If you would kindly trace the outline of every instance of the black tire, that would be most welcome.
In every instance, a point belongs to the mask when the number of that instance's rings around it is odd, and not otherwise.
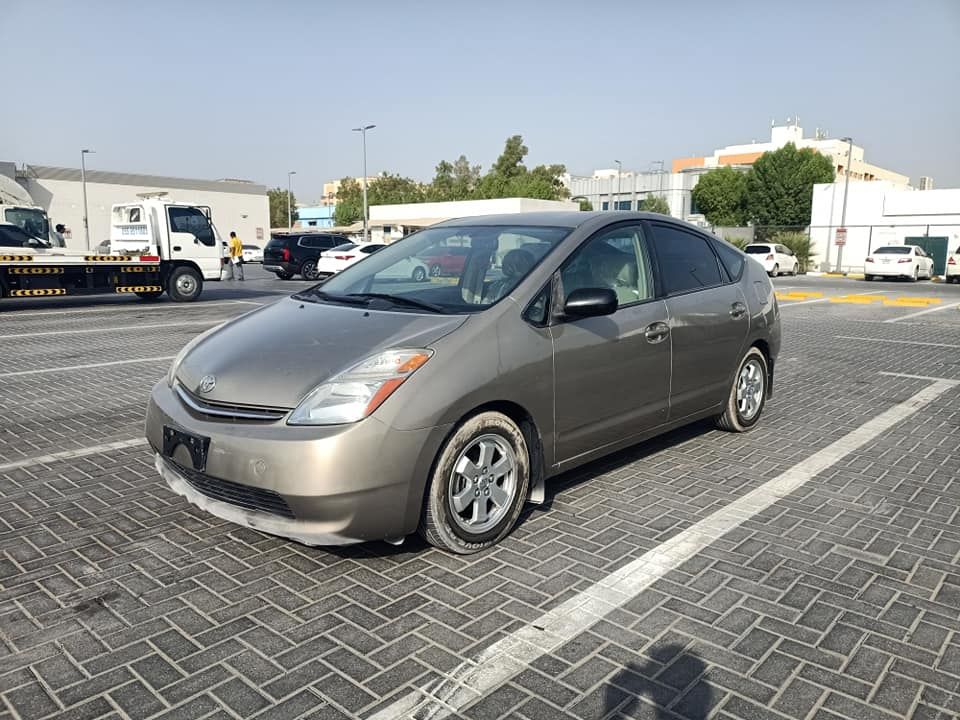
[[[152,301],[157,299],[161,297],[164,291],[152,291],[150,292],[139,292],[135,294],[142,300],[147,301]]]
[[[439,264],[435,264],[430,267],[430,277],[440,277],[442,273],[442,269]]]
[[[293,278],[293,273],[285,272],[275,272],[276,276],[281,280],[289,280]]]
[[[305,280],[314,281],[318,279],[317,270],[317,265],[316,260],[308,259],[300,266],[300,274]]]
[[[919,267],[915,265],[914,270],[912,276],[908,278],[911,282],[917,282],[919,279]]]
[[[793,267],[793,271],[792,271],[791,275],[795,277],[798,276],[799,272],[799,266],[796,262]]]
[[[493,546],[509,534],[521,512],[529,492],[530,474],[530,458],[528,446],[521,429],[508,417],[498,412],[487,411],[477,414],[461,424],[447,440],[434,463],[422,513],[419,533],[431,545],[458,554],[472,554]],[[449,498],[450,484],[454,482],[454,467],[463,452],[482,436],[493,435],[511,448],[516,460],[513,496],[505,506],[506,510],[496,525],[481,533],[471,533],[454,521],[455,510]]]
[[[774,278],[779,276],[779,265],[777,264],[776,263],[770,273],[770,277]]]
[[[869,282],[873,281],[874,277],[874,276],[869,274],[865,274],[863,279],[867,282]]]
[[[749,431],[756,425],[762,415],[769,392],[769,372],[766,358],[757,347],[751,347],[745,354],[734,376],[729,396],[723,413],[717,417],[715,421],[718,428],[730,432],[736,432],[740,433]],[[759,402],[759,406],[753,415],[749,417],[742,415],[738,405],[737,398],[738,383],[742,372],[748,363],[753,363],[760,369],[762,381],[762,395]]]
[[[201,294],[203,286],[203,278],[193,267],[181,266],[174,269],[169,276],[167,284],[167,294],[173,302],[193,302]]]
[[[419,266],[414,269],[412,273],[412,277],[413,281],[418,282],[424,282],[428,277],[426,268]]]

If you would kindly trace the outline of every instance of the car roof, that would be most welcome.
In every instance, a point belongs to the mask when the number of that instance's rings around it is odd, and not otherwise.
[[[576,228],[592,220],[606,219],[611,222],[637,219],[676,221],[676,219],[658,213],[618,211],[542,211],[538,212],[501,214],[473,216],[450,219],[430,227],[485,226],[498,226],[507,225],[516,227],[533,226],[541,226]]]

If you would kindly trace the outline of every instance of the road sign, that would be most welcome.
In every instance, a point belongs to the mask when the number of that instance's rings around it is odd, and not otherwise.
[[[835,246],[841,246],[845,245],[846,241],[847,231],[845,227],[841,227],[836,229],[835,240]]]

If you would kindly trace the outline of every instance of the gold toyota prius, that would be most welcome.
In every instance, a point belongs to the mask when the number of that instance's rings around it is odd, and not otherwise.
[[[198,336],[177,355],[166,379],[153,388],[145,430],[156,457],[156,467],[172,490],[207,512],[241,525],[315,546],[377,540],[396,542],[417,531],[432,544],[457,553],[475,553],[509,534],[526,502],[542,502],[548,478],[686,423],[712,417],[725,431],[744,432],[757,424],[770,393],[780,340],[779,310],[765,269],[729,244],[686,223],[658,214],[571,212],[476,217],[441,223],[402,239],[314,287],[254,311]],[[429,278],[403,277],[398,268],[424,266],[423,259],[454,255],[464,260]]]

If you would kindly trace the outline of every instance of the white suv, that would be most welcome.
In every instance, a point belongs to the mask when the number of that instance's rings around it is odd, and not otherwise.
[[[783,274],[797,275],[799,271],[799,264],[795,255],[790,249],[780,244],[757,243],[745,246],[744,252],[750,255],[761,264],[769,275],[773,277]]]

